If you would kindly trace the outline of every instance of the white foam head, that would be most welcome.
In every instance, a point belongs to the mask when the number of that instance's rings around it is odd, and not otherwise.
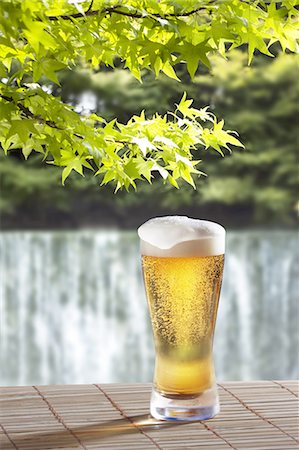
[[[225,229],[220,225],[216,223],[204,220],[194,219],[184,216],[167,216],[150,219],[138,228],[138,232],[141,242],[141,254],[149,256],[170,257],[212,256],[221,255],[225,253]]]

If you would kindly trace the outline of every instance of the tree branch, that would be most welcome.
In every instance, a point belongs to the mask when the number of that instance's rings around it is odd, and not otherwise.
[[[61,131],[67,131],[66,129],[62,128],[61,128],[53,121],[45,119],[39,115],[36,115],[31,112],[29,108],[24,106],[21,102],[15,102],[13,98],[5,95],[0,94],[0,98],[1,98],[17,106],[19,110],[23,113],[23,115],[27,118],[33,119],[40,123],[47,125],[52,128]],[[80,139],[84,139],[84,137],[76,133],[73,133],[74,136]]]
[[[52,128],[56,129],[60,131],[67,131],[66,129],[62,128],[61,128],[53,121],[45,119],[39,115],[36,115],[31,112],[29,108],[24,106],[21,102],[15,102],[13,98],[5,95],[0,94],[0,98],[1,98],[6,101],[14,104],[23,114],[26,118],[34,119],[35,120],[40,123],[45,124]],[[133,144],[127,141],[113,140],[113,142],[116,142],[124,145],[128,145]],[[80,135],[76,133],[73,133],[74,136],[80,139],[84,139],[84,136]]]
[[[94,0],[91,0],[91,2],[86,12],[87,13],[92,9],[93,3]]]
[[[143,14],[138,12],[132,12],[124,11],[120,10],[118,6],[107,8],[100,10],[93,10],[91,9],[93,1],[91,3],[88,9],[84,14],[80,12],[66,15],[51,16],[47,16],[48,20],[52,21],[65,20],[69,20],[91,16],[103,14],[112,14],[112,13],[128,17],[135,18],[144,18],[146,17],[158,19],[164,19],[180,17],[187,17],[197,13],[202,10],[206,10],[208,5],[205,7],[200,7],[196,9],[186,12],[178,13],[171,13],[163,15],[152,13],[154,14],[147,13]]]
[[[119,9],[123,5],[117,5],[112,7],[108,7],[101,10],[92,10],[93,2],[95,0],[92,0],[87,10],[83,13],[78,12],[70,14],[58,15],[47,16],[48,20],[52,21],[65,20],[69,20],[87,17],[103,14],[112,14],[112,13],[128,17],[135,18],[144,18],[146,17],[156,19],[163,19],[174,18],[187,17],[197,13],[197,12],[205,10],[217,3],[217,0],[212,0],[204,6],[199,7],[189,11],[180,13],[170,13],[163,15],[156,13],[149,13],[147,12],[143,13],[135,12],[123,11]],[[270,4],[273,0],[265,0],[265,4]],[[250,3],[250,0],[239,0],[245,3]],[[282,1],[274,0],[278,5]]]
[[[64,130],[60,128],[59,128],[56,123],[50,120],[45,119],[38,115],[33,114],[28,107],[26,107],[20,102],[15,102],[13,98],[5,95],[0,94],[0,97],[5,100],[17,106],[19,110],[23,113],[26,118],[36,119],[39,123],[41,123],[45,124],[52,128],[53,128],[60,130]]]

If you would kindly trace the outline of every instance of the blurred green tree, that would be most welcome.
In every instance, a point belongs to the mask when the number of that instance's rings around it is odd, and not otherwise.
[[[29,216],[23,220],[30,226],[34,225],[34,218],[40,224],[73,226],[109,221],[115,223],[122,221],[129,226],[133,226],[151,213],[186,213],[206,216],[234,225],[243,224],[294,225],[296,221],[296,207],[298,188],[297,159],[298,135],[296,120],[299,112],[299,81],[298,77],[299,61],[298,56],[279,54],[272,62],[266,57],[256,57],[252,67],[248,70],[246,54],[238,49],[230,53],[228,62],[216,56],[212,58],[211,74],[201,67],[192,83],[184,65],[180,65],[177,70],[182,82],[171,81],[166,77],[156,80],[154,76],[146,71],[142,85],[127,71],[119,70],[91,73],[84,69],[65,73],[61,80],[61,87],[53,87],[65,102],[70,102],[78,110],[89,108],[109,120],[117,114],[124,122],[133,114],[146,108],[151,114],[158,110],[161,115],[169,109],[170,105],[179,101],[184,91],[195,100],[195,106],[199,108],[208,103],[218,115],[227,117],[228,126],[237,124],[247,151],[237,151],[223,159],[218,154],[206,153],[205,158],[205,168],[210,176],[196,180],[198,190],[194,191],[191,187],[179,190],[163,185],[159,179],[155,179],[152,186],[141,185],[138,193],[114,195],[109,185],[99,192],[97,178],[87,175],[85,180],[75,175],[70,178],[67,190],[60,186],[58,172],[53,168],[40,165],[40,161],[30,157],[26,164],[14,155],[8,158],[2,158],[0,168],[2,180],[2,212],[7,223],[11,223],[16,216],[18,209]],[[33,200],[37,209],[32,213]]]

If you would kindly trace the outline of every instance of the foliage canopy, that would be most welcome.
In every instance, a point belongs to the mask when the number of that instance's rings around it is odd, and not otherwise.
[[[60,70],[73,70],[78,64],[96,71],[100,64],[112,67],[119,62],[141,81],[142,69],[150,69],[157,76],[161,72],[177,80],[176,67],[179,63],[186,63],[189,74],[193,78],[200,63],[210,66],[210,57],[216,53],[225,58],[230,49],[247,44],[249,64],[256,49],[271,57],[271,46],[279,41],[283,51],[295,52],[299,35],[297,0],[288,0],[267,2],[243,0],[175,0],[160,0],[110,0],[74,1],[58,0],[2,0],[0,22],[0,119],[1,145],[5,152],[20,147],[26,159],[32,151],[42,153],[47,161],[64,168],[62,174],[63,183],[72,170],[82,174],[85,167],[100,175],[101,184],[115,182],[117,188],[135,186],[138,179],[151,181],[152,172],[158,172],[164,180],[177,187],[177,180],[181,178],[194,186],[192,175],[200,173],[196,167],[199,160],[196,153],[199,148],[213,148],[222,154],[229,145],[242,146],[234,134],[223,129],[224,124],[205,108],[197,109],[192,107],[192,101],[183,96],[175,111],[162,116],[157,114],[147,119],[144,113],[134,116],[124,125],[114,119],[108,122],[97,114],[80,115],[41,84],[48,80],[58,84]]]
[[[205,171],[210,176],[194,178],[197,190],[188,185],[179,190],[174,189],[159,176],[155,176],[152,185],[140,183],[137,192],[121,192],[115,197],[111,183],[98,189],[98,178],[89,170],[84,178],[74,172],[67,182],[68,188],[64,189],[59,181],[60,171],[52,165],[41,164],[42,154],[35,153],[25,162],[18,151],[0,158],[0,172],[1,186],[0,207],[2,227],[59,227],[95,226],[99,224],[135,227],[150,215],[185,214],[196,217],[201,216],[233,227],[254,225],[281,226],[294,226],[298,221],[298,144],[298,130],[296,119],[299,114],[299,58],[293,54],[279,54],[270,61],[262,55],[257,55],[249,69],[247,65],[247,54],[237,49],[229,53],[227,62],[220,56],[213,57],[211,71],[202,67],[191,83],[184,64],[177,67],[181,84],[162,75],[157,81],[151,72],[145,73],[142,85],[127,71],[119,69],[94,73],[84,69],[64,73],[61,79],[61,86],[56,86],[54,92],[77,110],[82,110],[84,98],[88,95],[90,102],[86,102],[85,111],[97,113],[101,112],[108,122],[117,114],[122,122],[126,122],[134,113],[144,110],[153,115],[157,111],[162,115],[187,92],[187,96],[193,98],[195,109],[204,104],[210,104],[215,114],[224,117],[229,128],[235,127],[239,130],[247,152],[235,152],[221,159],[216,152],[202,151]]]

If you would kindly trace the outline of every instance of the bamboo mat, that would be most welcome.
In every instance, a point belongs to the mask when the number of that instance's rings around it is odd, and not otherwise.
[[[0,448],[3,450],[90,449],[136,450],[169,449],[174,450],[189,449],[222,450],[230,449],[241,450],[245,449],[266,450],[290,450],[299,448],[298,423],[298,383],[294,381],[259,381],[255,382],[227,382],[219,385],[221,413],[212,420],[188,423],[160,422],[149,416],[150,385],[146,384],[76,385],[52,386],[12,387],[1,388],[0,409]]]

